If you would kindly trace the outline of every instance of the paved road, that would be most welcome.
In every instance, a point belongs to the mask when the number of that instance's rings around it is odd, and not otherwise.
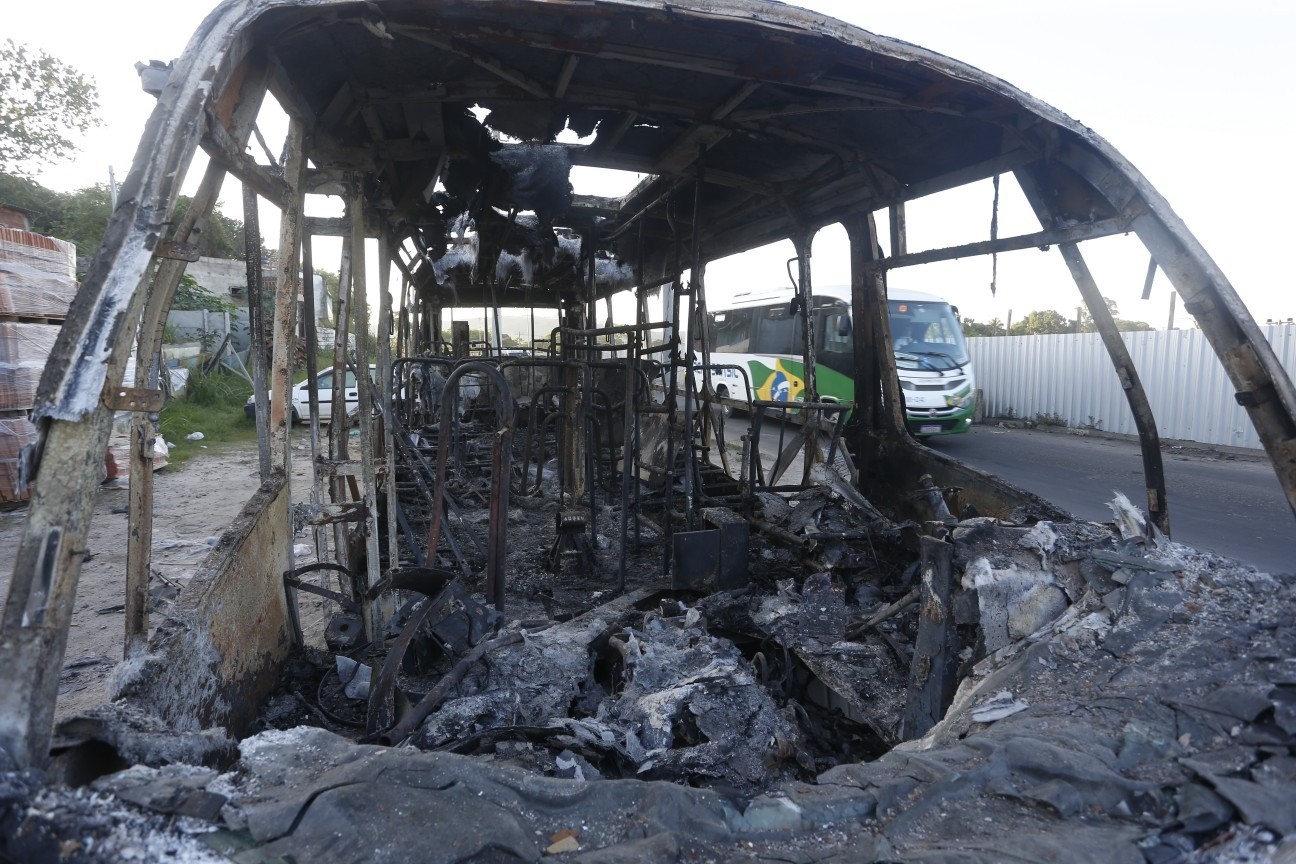
[[[1212,551],[1274,573],[1296,573],[1296,522],[1268,462],[1218,455],[1183,454],[1169,449],[1164,455],[1173,539],[1204,550]],[[1085,519],[1108,522],[1112,515],[1105,505],[1114,489],[1125,493],[1136,505],[1147,508],[1139,452],[1136,443],[1055,432],[976,426],[969,434],[932,439],[931,446],[1035,493]]]

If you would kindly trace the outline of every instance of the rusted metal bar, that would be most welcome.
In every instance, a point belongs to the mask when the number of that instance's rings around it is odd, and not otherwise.
[[[884,203],[902,203],[918,199],[936,193],[960,187],[1001,174],[1018,169],[1039,159],[1039,154],[1032,149],[1021,147],[980,163],[948,173],[907,185],[899,201],[889,201]]]
[[[414,330],[409,302],[410,290],[412,286],[409,271],[403,264],[400,257],[400,248],[398,244],[391,261],[396,264],[402,275],[400,300],[396,318],[397,323],[396,356],[401,357],[409,353],[411,331]]]
[[[129,656],[133,648],[142,648],[148,634],[148,584],[151,567],[153,508],[153,481],[152,466],[157,429],[157,415],[139,411],[135,416],[132,433],[126,591],[125,656]],[[189,258],[170,258],[159,265],[152,280],[138,329],[136,387],[156,387],[160,372],[160,359],[163,325]],[[188,246],[192,236],[204,228],[217,199],[225,177],[224,168],[210,162],[186,212],[173,228],[171,247]],[[265,67],[258,59],[248,59],[247,70],[237,91],[236,101],[228,106],[231,135],[240,145],[246,141],[265,94]]]
[[[366,590],[381,579],[376,488],[376,469],[374,460],[372,379],[369,367],[370,353],[366,253],[366,218],[364,197],[358,185],[353,188],[351,203],[352,296],[356,345],[357,408],[360,444],[361,484],[360,497],[366,513],[365,528],[365,574],[362,588]],[[381,632],[390,603],[380,601],[367,604],[365,617],[366,637],[371,639]],[[345,406],[345,396],[339,413],[337,381],[335,381],[333,423],[346,426],[349,421]]]
[[[1165,535],[1170,536],[1169,509],[1159,435],[1154,414],[1132,357],[1116,326],[1114,319],[1082,254],[1075,243],[1061,243],[1059,250],[1077,286],[1121,382],[1139,437],[1149,517]],[[1051,206],[1033,174],[1022,171],[1016,178],[1042,225],[1052,224],[1057,220]],[[1156,265],[1154,258],[1149,273],[1154,274]]]
[[[956,624],[953,607],[953,545],[926,535],[920,539],[921,602],[918,628],[905,707],[901,722],[901,737],[906,740],[923,736],[941,719],[953,699],[957,682],[958,650]]]
[[[804,551],[809,551],[814,549],[817,543],[814,537],[807,535],[798,535],[758,518],[754,518],[750,520],[753,527],[775,539],[794,548]]]
[[[813,305],[811,254],[813,233],[805,232],[791,237],[797,257],[798,267],[797,301],[801,318],[803,345],[803,379],[805,386],[804,401],[808,403],[818,403],[815,335]],[[812,430],[804,439],[803,466],[807,475],[817,451],[817,437]]]
[[[286,181],[290,190],[281,213],[278,270],[275,295],[271,379],[272,398],[270,410],[270,447],[272,458],[272,470],[282,470],[286,476],[291,477],[291,448],[289,438],[291,415],[292,362],[296,340],[295,318],[300,281],[298,268],[303,203],[302,176],[306,161],[303,151],[305,131],[301,120],[291,120],[284,146],[284,164]]]
[[[450,692],[451,688],[461,680],[478,660],[490,652],[523,641],[522,633],[510,632],[480,643],[462,657],[458,663],[401,720],[379,739],[380,743],[389,746],[394,746],[404,741]]]
[[[220,121],[213,119],[208,125],[202,141],[202,146],[212,160],[270,201],[282,209],[291,206],[292,197],[296,194],[289,184],[260,166],[242,147]]]
[[[597,446],[594,434],[594,414],[593,371],[588,369],[581,377],[582,385],[580,436],[584,446],[584,467],[585,487],[588,499],[590,541],[592,549],[597,537],[597,498],[598,486],[596,482]],[[582,236],[582,252],[585,256],[584,286],[585,290],[585,327],[595,327],[597,320],[597,297],[595,251],[597,241],[596,228],[591,224]],[[587,362],[596,359],[593,351],[587,344],[584,358]]]
[[[1269,457],[1292,510],[1296,514],[1296,389],[1273,349],[1223,273],[1150,185],[1134,173],[1121,173],[1094,153],[1065,149],[1060,155],[1063,162],[1100,190],[1115,206],[1140,209],[1131,226],[1153,255],[1209,341],[1238,392],[1235,398],[1246,410]]]
[[[270,404],[266,365],[262,253],[257,194],[253,188],[245,184],[242,188],[243,200],[246,274],[249,305],[249,348],[252,370],[255,417],[257,432],[260,475],[263,483],[269,478],[271,462],[269,426],[270,420]]]
[[[636,360],[633,348],[640,335],[636,333],[628,337],[627,341],[624,406],[622,416],[622,465],[620,513],[620,550],[618,574],[618,592],[624,592],[626,586],[629,515],[631,496],[631,483],[635,462],[631,444],[634,439],[637,396]]]
[[[497,366],[481,361],[468,361],[457,366],[446,379],[441,404],[441,423],[439,432],[433,510],[428,532],[427,561],[434,564],[444,513],[444,495],[450,451],[453,445],[453,424],[458,403],[458,381],[466,374],[484,375],[496,386],[496,415],[498,427],[492,446],[492,472],[490,494],[490,519],[488,531],[486,581],[486,595],[500,611],[504,608],[505,580],[504,568],[507,549],[507,518],[508,498],[511,482],[511,444],[514,422],[511,393],[506,379]]]
[[[393,328],[392,299],[389,289],[392,267],[393,253],[388,235],[382,232],[378,239],[379,265],[379,306],[377,352],[377,372],[384,419],[382,424],[383,484],[386,490],[386,515],[388,546],[388,569],[398,568],[398,536],[400,532],[396,511],[397,504],[393,430],[390,418],[397,393],[393,380],[391,339]]]
[[[334,312],[335,329],[332,386],[330,397],[329,458],[336,461],[349,459],[349,447],[345,419],[337,414],[338,396],[343,395],[342,403],[345,407],[345,372],[350,343],[349,332],[351,317],[352,277],[352,239],[349,231],[342,241],[341,259],[339,265],[339,287]],[[333,534],[335,559],[346,567],[352,564],[345,526],[335,524]],[[336,503],[347,500],[346,483],[341,477],[331,477],[329,489],[330,500]],[[349,197],[346,202],[348,216],[352,207]],[[315,381],[310,386],[315,389]]]
[[[435,475],[435,469],[427,464],[422,454],[409,441],[409,433],[398,414],[393,414],[392,418],[396,432],[393,441],[411,469],[410,475],[414,480],[419,492],[430,510],[434,507],[435,493],[431,484]],[[462,573],[466,576],[471,575],[468,564],[443,518],[442,528],[447,531],[446,537],[452,553]],[[429,560],[418,546],[414,538],[412,528],[403,520],[401,524],[407,535],[407,541],[420,567],[425,566]],[[456,505],[446,492],[442,492],[450,503],[449,511],[456,512]],[[403,514],[398,510],[398,519],[403,519]]]
[[[157,413],[138,412],[134,415],[130,439],[129,526],[127,541],[127,563],[125,605],[125,637],[123,657],[129,657],[144,646],[148,633],[148,611],[152,532],[154,446],[157,434]],[[160,360],[160,351],[147,355],[137,355],[137,382],[140,377],[139,367],[144,367],[145,383],[151,388],[157,388]],[[147,340],[141,332],[141,343]]]
[[[878,356],[879,336],[875,319],[869,312],[871,307],[867,300],[872,278],[865,265],[877,258],[876,234],[871,213],[864,213],[844,223],[850,245],[851,288],[852,294],[852,338],[854,373],[853,378],[855,407],[849,427],[852,436],[859,430],[877,430],[882,409],[882,386]],[[861,450],[857,445],[853,450],[859,454]]]
[[[945,501],[942,489],[936,485],[931,475],[923,475],[919,478],[920,488],[913,493],[913,497],[924,502],[930,515],[930,521],[938,521],[942,522],[950,520],[952,516]]]
[[[922,595],[922,590],[921,586],[911,590],[902,597],[872,615],[867,619],[854,627],[847,633],[847,637],[853,639],[858,638],[877,625],[895,616],[920,599]]]
[[[317,322],[318,314],[315,301],[313,257],[313,235],[306,233],[302,239],[302,267],[305,289],[303,293],[304,305],[306,353],[305,360],[308,383],[308,416],[312,471],[311,498],[313,507],[318,510],[323,506],[320,469],[321,450],[319,428],[320,417],[317,378],[319,373],[317,356],[318,352]],[[317,560],[323,560],[327,551],[327,536],[321,525],[313,530]]]
[[[1153,411],[1135,364],[1088,266],[1076,245],[1067,242],[1058,247],[1070,270],[1111,359],[1126,395],[1139,437],[1149,516],[1154,524],[1168,537],[1172,532],[1159,433]]]
[[[690,244],[690,286],[684,295],[687,306],[685,317],[689,330],[689,341],[685,349],[684,428],[684,456],[685,462],[683,474],[684,512],[686,530],[694,530],[696,518],[696,499],[698,480],[693,448],[696,386],[692,372],[697,360],[695,350],[698,338],[697,327],[699,284],[704,278],[704,266],[701,254],[701,226],[705,172],[703,153],[699,150],[696,166]],[[667,470],[675,470],[672,463]]]
[[[891,257],[896,258],[901,257],[907,254],[907,233],[905,207],[903,201],[891,205],[888,210],[890,233]]]
[[[870,215],[851,226],[853,306],[855,327],[864,322],[866,328],[855,338],[857,370],[856,387],[857,401],[874,399],[874,394],[881,398],[874,403],[873,416],[873,430],[885,436],[911,440],[907,430],[904,406],[891,340],[885,273],[875,267],[880,261],[880,247],[874,216]],[[869,373],[876,372],[876,378],[861,379],[860,368]]]
[[[93,505],[112,417],[101,401],[104,390],[118,387],[144,304],[155,239],[163,237],[197,142],[199,127],[192,117],[211,97],[214,113],[227,123],[239,91],[230,78],[246,74],[243,57],[215,39],[195,44],[173,71],[138,148],[101,245],[72,304],[42,378],[33,415],[40,441],[24,467],[34,484],[23,535],[16,551],[0,635],[0,663],[6,671],[6,686],[0,694],[0,747],[21,767],[43,764],[47,754],[59,677]],[[229,18],[212,18],[214,29],[229,26]]]
[[[386,726],[391,716],[389,695],[393,690],[402,660],[413,638],[432,612],[443,606],[446,587],[453,582],[453,574],[446,571],[428,570],[428,574],[437,574],[441,577],[433,582],[442,586],[436,595],[423,590],[424,596],[411,610],[409,616],[398,637],[389,647],[388,654],[378,675],[370,689],[370,695],[366,718],[366,731],[371,735]]]
[[[586,487],[586,478],[582,470],[585,460],[584,436],[585,418],[585,402],[583,388],[579,386],[583,380],[579,371],[580,366],[570,363],[576,360],[575,348],[565,339],[561,347],[563,359],[569,361],[565,384],[568,395],[564,403],[565,413],[559,435],[558,445],[561,450],[560,471],[562,491],[560,495],[560,507],[572,506],[581,497]],[[584,322],[580,308],[574,304],[565,310],[566,319],[571,329],[580,329]]]
[[[1062,228],[1049,229],[1026,235],[1022,235],[918,252],[871,262],[867,265],[870,270],[883,271],[980,255],[1033,248],[1041,248],[1066,242],[1077,242],[1119,234],[1128,233],[1132,227],[1130,218],[1118,217]]]

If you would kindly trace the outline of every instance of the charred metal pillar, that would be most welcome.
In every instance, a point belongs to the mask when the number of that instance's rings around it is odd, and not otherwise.
[[[262,253],[257,194],[250,184],[243,182],[242,191],[244,218],[244,247],[248,298],[249,338],[249,351],[253,384],[253,394],[258,441],[258,456],[261,482],[268,480],[271,470],[270,429],[270,403],[265,346],[265,313]]]
[[[352,238],[348,220],[347,229],[343,232],[341,259],[339,267],[339,285],[334,317],[335,327],[332,391],[330,396],[329,456],[333,462],[339,463],[348,459],[349,446],[345,421],[335,413],[338,393],[344,393],[345,373],[350,344],[349,330],[351,321],[352,273]],[[335,522],[333,526],[334,554],[337,563],[349,569],[352,563],[345,524]],[[333,475],[330,479],[330,501],[335,504],[346,501],[346,479]],[[351,205],[349,199],[346,206],[349,220]]]
[[[848,440],[852,440],[860,434],[877,432],[882,413],[882,395],[883,391],[877,347],[882,341],[876,318],[867,312],[871,307],[868,301],[871,275],[866,268],[867,263],[876,260],[877,249],[871,224],[872,214],[865,213],[844,223],[850,244],[852,329],[852,343],[854,363],[854,395],[855,407],[850,423]],[[859,453],[857,445],[854,452]]]
[[[699,150],[695,176],[689,259],[690,281],[689,289],[683,294],[688,307],[684,319],[688,324],[688,343],[684,352],[684,463],[683,482],[685,527],[691,531],[695,526],[697,487],[700,479],[694,449],[694,432],[697,388],[694,373],[697,362],[697,347],[703,334],[699,318],[703,311],[700,299],[704,286],[704,263],[701,256],[701,224],[703,200],[702,194],[705,175],[702,151]],[[673,470],[674,465],[671,461],[667,470]],[[704,373],[709,381],[709,371]]]
[[[292,368],[296,342],[295,314],[300,282],[298,267],[302,225],[303,193],[302,181],[305,169],[304,144],[304,123],[294,118],[290,123],[284,147],[283,164],[289,191],[281,212],[278,271],[275,297],[272,360],[272,400],[270,416],[272,467],[290,476],[291,454],[290,444]]]
[[[584,427],[588,407],[584,401],[584,382],[592,374],[590,368],[570,362],[564,373],[566,396],[564,401],[565,415],[562,419],[562,440],[558,443],[562,453],[562,491],[565,497],[561,504],[565,506],[575,506],[588,487],[588,476],[584,471],[586,452],[584,448]],[[582,308],[580,303],[569,303],[562,317],[562,328],[571,332],[587,329]],[[562,358],[570,361],[578,359],[573,344],[575,340],[562,333]]]
[[[877,266],[882,260],[876,224],[871,212],[845,224],[851,242],[853,327],[856,364],[855,400],[864,407],[864,419],[871,423],[871,432],[888,437],[909,439],[891,338],[885,273]]]
[[[392,352],[393,318],[392,299],[389,288],[392,271],[393,247],[386,233],[381,233],[378,239],[379,263],[379,301],[378,334],[376,355],[379,399],[382,410],[382,442],[381,459],[376,462],[375,470],[381,476],[385,494],[385,517],[387,528],[387,552],[388,568],[398,568],[398,550],[397,497],[395,483],[395,467],[392,414],[396,390],[392,380]]]
[[[306,352],[305,357],[308,385],[308,416],[312,474],[311,502],[316,513],[322,511],[323,502],[320,467],[321,447],[319,428],[320,423],[318,389],[316,382],[318,374],[318,350],[317,321],[318,313],[315,302],[313,256],[313,234],[305,233],[302,239],[302,262],[303,282],[306,287],[303,293]],[[323,526],[316,526],[314,530],[316,561],[324,561],[327,547]]]
[[[924,536],[920,538],[920,562],[921,596],[918,628],[905,707],[901,723],[901,737],[906,740],[922,736],[940,721],[953,699],[957,685],[958,649],[953,600],[953,544],[935,537]]]
[[[1153,411],[1130,353],[1119,332],[1099,288],[1076,243],[1064,241],[1058,247],[1088,309],[1121,383],[1139,435],[1149,517],[1164,534],[1170,536],[1170,521],[1159,435]],[[1055,213],[1031,170],[1018,170],[1016,177],[1043,228],[1047,229],[1056,223]]]
[[[148,586],[150,575],[153,516],[153,461],[157,430],[157,413],[136,412],[131,435],[130,499],[125,606],[124,656],[141,647],[148,636]],[[167,258],[155,272],[138,333],[135,387],[140,390],[156,390],[159,381],[162,324],[187,261]],[[225,174],[222,168],[210,164],[185,217],[173,230],[172,250],[187,241],[196,228],[200,230],[209,216]]]
[[[798,269],[797,302],[802,318],[804,398],[805,402],[819,402],[815,370],[816,363],[815,336],[811,271],[811,249],[813,241],[813,232],[806,232],[791,237],[797,255]]]
[[[196,259],[198,252],[190,240],[204,229],[219,195],[227,171],[221,166],[210,162],[184,216],[174,225],[169,243],[164,245],[170,257],[164,257],[154,274],[139,324],[135,387],[139,390],[156,390],[161,372],[161,348],[163,327],[177,287],[190,259]],[[157,414],[136,411],[131,437],[130,500],[127,559],[124,657],[143,646],[148,636],[148,585],[151,568],[153,509],[153,461],[157,432]],[[266,65],[258,59],[249,59],[241,85],[220,101],[218,111],[221,121],[227,123],[231,139],[242,146],[248,139],[265,94]]]
[[[896,257],[907,254],[907,222],[904,202],[897,202],[888,208],[891,253],[892,257]]]
[[[1273,349],[1223,273],[1154,189],[1142,178],[1079,147],[1069,146],[1059,149],[1056,159],[1083,178],[1118,210],[1126,214],[1133,229],[1161,267],[1215,351],[1236,390],[1235,399],[1246,410],[1269,457],[1292,510],[1296,514],[1296,389]]]
[[[360,444],[361,500],[365,515],[365,573],[357,585],[358,591],[366,591],[378,582],[380,575],[380,554],[377,519],[376,476],[374,459],[372,381],[370,369],[369,318],[367,291],[366,242],[367,234],[364,196],[356,185],[351,200],[351,233],[353,302],[356,345],[357,408]],[[367,605],[366,637],[375,638],[381,633],[384,617],[384,605],[376,601]],[[333,424],[347,426],[350,419],[346,413],[344,388],[341,410],[339,414],[337,381],[335,381]],[[353,577],[360,577],[353,568]]]

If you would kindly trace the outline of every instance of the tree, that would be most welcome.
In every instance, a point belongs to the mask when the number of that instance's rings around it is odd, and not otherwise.
[[[217,312],[236,311],[238,307],[208,290],[197,283],[192,275],[185,273],[180,277],[170,309],[176,311],[199,311],[203,310]]]
[[[985,323],[978,322],[969,317],[962,320],[962,328],[966,337],[977,337],[1000,336],[1005,335],[1003,322],[996,317]]]
[[[87,187],[60,196],[58,213],[50,220],[52,224],[50,229],[42,232],[75,243],[77,247],[77,266],[78,276],[84,275],[102,240],[112,213],[111,194],[107,184],[102,183]]]
[[[1033,311],[1012,326],[1012,335],[1030,335],[1074,333],[1074,323],[1055,310],[1049,309],[1040,311]]]
[[[228,217],[217,209],[213,209],[203,229],[197,236],[197,243],[199,254],[206,257],[230,259],[245,259],[244,223],[240,220]],[[173,224],[178,222],[183,218],[192,202],[191,198],[182,195],[177,197],[172,219]]]
[[[72,132],[82,133],[103,122],[96,115],[99,106],[97,90],[92,82],[70,66],[41,50],[26,47],[7,38],[0,46],[0,171],[25,177],[30,175],[35,166],[65,159],[76,150],[76,145],[68,135]]]
[[[1119,318],[1117,303],[1110,298],[1103,297],[1118,331],[1140,331],[1154,329],[1145,322]],[[1092,316],[1086,307],[1081,314],[1081,325],[1080,332],[1097,332]]]
[[[1146,322],[1135,320],[1116,318],[1115,322],[1117,329],[1124,332],[1137,331],[1148,331],[1154,329],[1151,325]]]

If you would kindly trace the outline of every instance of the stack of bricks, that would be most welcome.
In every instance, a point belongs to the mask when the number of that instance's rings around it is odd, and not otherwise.
[[[75,245],[30,232],[22,212],[0,207],[0,506],[26,500],[28,494],[17,482],[21,448],[35,441],[35,429],[29,418],[35,399],[37,386],[78,285],[75,278]]]

